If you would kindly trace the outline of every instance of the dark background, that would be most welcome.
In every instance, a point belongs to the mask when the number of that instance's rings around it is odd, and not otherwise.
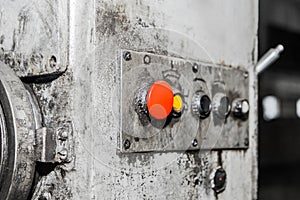
[[[270,48],[274,47],[278,44],[282,44],[285,48],[279,60],[259,75],[259,199],[262,200],[291,200],[300,199],[300,119],[296,113],[296,103],[300,96],[300,0],[260,0],[260,8],[259,12],[260,16],[259,27],[259,58]],[[262,104],[262,100],[269,95],[276,97],[279,103],[279,109],[280,113],[277,118],[270,120],[264,119],[264,108]]]

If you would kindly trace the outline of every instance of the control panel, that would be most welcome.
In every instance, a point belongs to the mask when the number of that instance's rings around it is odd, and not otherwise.
[[[183,59],[175,57],[158,55],[150,53],[122,50],[119,63],[121,88],[120,93],[120,125],[119,146],[121,152],[174,151],[224,149],[244,149],[248,148],[249,142],[248,130],[249,94],[249,83],[247,70],[241,68],[237,68]]]

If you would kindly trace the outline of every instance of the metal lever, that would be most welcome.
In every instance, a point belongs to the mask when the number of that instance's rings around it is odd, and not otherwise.
[[[255,71],[256,75],[260,74],[260,73],[273,63],[275,61],[279,58],[280,54],[284,49],[283,45],[279,44],[280,45],[277,45],[275,49],[273,48],[272,48],[266,53],[265,53],[257,63],[255,67]]]

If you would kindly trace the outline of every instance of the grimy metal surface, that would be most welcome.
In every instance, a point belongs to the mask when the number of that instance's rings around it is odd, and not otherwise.
[[[189,0],[185,1],[173,0],[146,1],[142,0],[113,0],[77,1],[73,0],[53,1],[42,0],[36,1],[17,0],[13,1],[0,0],[0,59],[10,66],[22,80],[30,83],[40,105],[43,118],[43,126],[60,130],[66,123],[73,127],[72,144],[69,149],[71,153],[68,162],[57,163],[53,170],[37,178],[29,199],[256,199],[257,183],[257,106],[256,102],[257,96],[256,78],[253,69],[257,53],[257,37],[258,1],[243,1],[235,0],[221,1]],[[181,59],[220,65],[226,68],[245,68],[249,73],[249,97],[250,109],[248,121],[249,140],[248,149],[238,150],[223,150],[156,153],[152,152],[119,154],[118,136],[120,114],[118,98],[120,88],[118,54],[123,49],[149,53],[161,56],[175,57]],[[220,165],[227,173],[226,190],[216,195],[211,188],[210,174]],[[63,74],[52,79],[46,76],[60,70]],[[43,75],[37,82],[36,78],[25,79],[26,77]],[[37,56],[43,61],[36,61]]]
[[[232,112],[226,117],[220,112],[221,98],[226,96],[229,100],[229,105],[225,107],[231,107],[232,101],[239,98],[244,99],[249,99],[249,87],[248,72],[244,69],[235,69],[215,64],[201,63],[189,60],[165,56],[159,56],[152,53],[137,52],[125,50],[120,53],[119,68],[121,72],[116,72],[120,74],[121,102],[120,142],[119,143],[121,152],[170,151],[201,150],[222,149],[238,149],[247,148],[249,139],[248,132],[249,120],[243,120],[235,117]],[[180,117],[172,118],[169,123],[165,119],[160,127],[154,126],[150,123],[145,123],[145,116],[139,117],[139,113],[134,108],[142,102],[134,100],[143,92],[145,87],[149,87],[153,82],[159,80],[166,80],[171,86],[175,94],[181,94],[183,100],[184,108]],[[194,98],[195,94],[200,91],[204,92],[211,100],[212,110],[209,116],[203,119],[193,113],[192,110],[193,104],[197,103]],[[126,149],[124,146],[125,143],[129,143]],[[130,59],[125,57],[125,55],[130,55]],[[144,126],[140,120],[143,120]],[[194,141],[198,142],[193,144]]]
[[[21,0],[12,1],[1,0],[0,15],[0,60],[10,66],[20,77],[27,76],[34,76],[62,72],[66,69],[68,60],[68,53],[67,49],[69,41],[68,27],[68,1],[55,1]]]
[[[33,111],[32,104],[31,104],[25,88],[23,84],[9,67],[0,62],[0,92],[1,98],[0,103],[1,111],[0,115],[1,119],[1,143],[0,141],[1,148],[0,185],[1,183],[0,197],[11,199],[25,199],[29,193],[35,172],[35,150],[33,146],[35,139],[34,131],[38,127]]]

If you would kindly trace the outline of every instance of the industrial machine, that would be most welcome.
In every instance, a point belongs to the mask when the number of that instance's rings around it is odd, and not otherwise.
[[[124,1],[118,0],[76,1],[70,0],[56,1],[2,0],[0,10],[0,130],[1,136],[0,167],[0,199],[189,199],[256,199],[257,185],[257,93],[255,65],[257,52],[257,30],[258,1],[243,2],[236,0],[220,2],[215,0],[205,1],[192,0],[186,1]]]

